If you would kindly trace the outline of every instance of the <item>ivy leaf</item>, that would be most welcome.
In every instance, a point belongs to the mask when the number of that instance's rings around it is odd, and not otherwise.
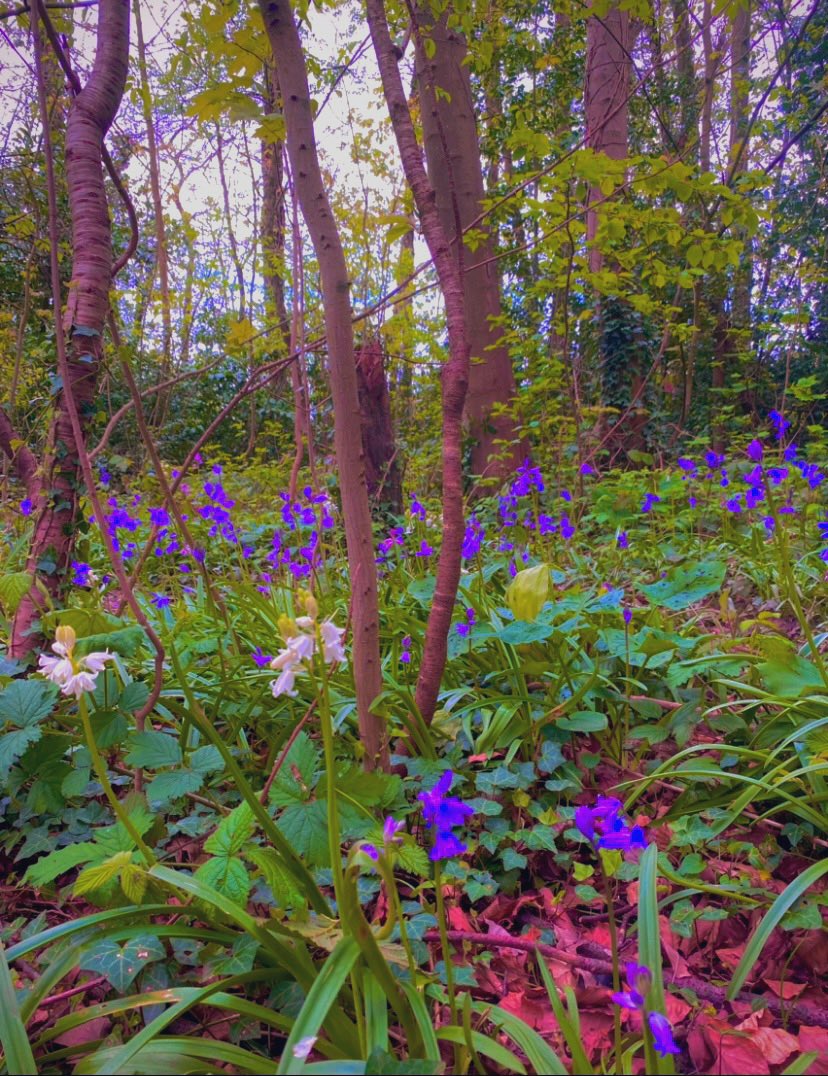
[[[710,594],[720,590],[726,574],[726,564],[715,559],[702,562],[689,562],[670,571],[666,577],[653,584],[639,586],[641,590],[653,604],[674,611],[681,611],[691,606]]]
[[[181,764],[182,754],[179,742],[173,735],[155,730],[133,733],[130,737],[126,761],[132,766],[143,768],[155,769]]]
[[[123,946],[108,938],[97,943],[84,953],[80,961],[80,968],[104,976],[116,991],[124,993],[142,969],[149,963],[163,959],[166,955],[163,945],[156,936],[149,934],[142,934],[129,941]]]
[[[251,886],[251,879],[245,866],[238,857],[215,856],[198,867],[195,873],[196,878],[239,905],[244,906],[247,902]]]

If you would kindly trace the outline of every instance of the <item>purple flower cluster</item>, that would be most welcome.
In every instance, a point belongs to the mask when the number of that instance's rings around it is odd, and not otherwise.
[[[457,624],[456,627],[457,634],[464,638],[469,636],[472,627],[476,622],[476,615],[473,608],[467,608],[465,611],[465,621]]]
[[[400,664],[411,664],[411,652],[412,638],[410,635],[406,635],[402,640],[401,645],[401,651],[399,659]]]
[[[426,827],[434,830],[434,843],[429,857],[436,862],[464,854],[468,847],[452,833],[455,828],[465,825],[465,820],[474,814],[473,808],[456,798],[448,795],[453,779],[452,770],[446,770],[431,791],[424,791],[417,794],[421,804]]]
[[[646,848],[647,842],[642,827],[630,824],[621,816],[622,806],[621,801],[612,797],[598,796],[594,807],[580,806],[576,808],[574,817],[575,825],[586,838],[598,849],[621,851],[625,853]]]
[[[388,815],[385,820],[383,828],[383,850],[388,849],[403,842],[402,837],[398,835],[404,828],[405,824],[404,821],[397,821]],[[361,844],[361,850],[367,854],[375,862],[379,860],[381,850],[375,844],[368,842]]]

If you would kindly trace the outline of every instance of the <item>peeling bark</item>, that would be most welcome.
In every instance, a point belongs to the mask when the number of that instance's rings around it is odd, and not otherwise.
[[[69,107],[66,130],[66,178],[72,224],[72,273],[63,325],[68,337],[68,381],[84,428],[93,411],[102,356],[102,336],[108,309],[113,265],[110,222],[104,180],[103,160],[104,138],[119,108],[126,83],[129,39],[129,0],[100,0],[95,59],[88,81]],[[20,603],[12,627],[9,652],[12,657],[23,658],[38,641],[37,624],[45,603],[42,586],[53,600],[58,600],[70,559],[78,518],[81,481],[80,453],[84,448],[75,441],[65,391],[58,394],[55,415],[47,436],[41,475],[35,499],[35,527],[26,567],[35,577],[35,584]]]

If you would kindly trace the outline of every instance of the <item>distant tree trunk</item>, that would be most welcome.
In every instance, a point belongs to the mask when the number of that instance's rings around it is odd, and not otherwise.
[[[435,193],[440,222],[462,273],[468,338],[472,358],[464,414],[472,438],[471,465],[475,475],[506,477],[526,455],[526,445],[518,437],[515,418],[516,388],[511,358],[506,347],[498,342],[503,335],[500,278],[493,239],[486,220],[479,221],[485,195],[480,149],[469,73],[466,42],[459,28],[448,28],[449,11],[436,18],[428,2],[414,7],[417,75],[428,177]],[[497,442],[518,442],[499,459],[495,458],[506,446]],[[461,235],[469,227],[474,233],[473,242],[464,242]]]
[[[118,111],[126,83],[129,40],[129,0],[100,0],[95,58],[91,74],[81,92],[72,100],[67,119],[65,151],[67,186],[72,222],[72,275],[63,325],[69,337],[68,357],[69,386],[82,422],[86,424],[93,411],[103,351],[102,336],[108,310],[112,270],[111,226],[108,209],[102,160],[104,137]],[[41,586],[57,601],[63,586],[77,529],[81,475],[79,459],[83,446],[75,443],[65,390],[58,395],[55,414],[47,436],[34,512],[34,532],[26,565],[36,582],[21,601],[13,622],[9,650],[11,656],[21,658],[40,640],[38,618],[45,604]]]
[[[386,505],[391,512],[398,514],[402,513],[402,491],[385,369],[383,347],[380,338],[368,339],[357,350],[357,368],[360,408],[362,416],[362,438],[366,469],[366,478],[369,497],[376,502]]]
[[[586,135],[587,146],[597,153],[603,153],[614,160],[624,160],[628,154],[628,99],[630,91],[631,63],[630,52],[632,44],[629,13],[613,6],[600,18],[592,14],[587,21],[587,52],[585,89]],[[590,190],[588,198],[587,227],[586,241],[591,244],[589,258],[591,271],[598,272],[601,268],[604,256],[594,243],[598,226],[598,204],[604,198],[598,186]]]
[[[381,691],[377,582],[371,520],[362,455],[360,414],[355,363],[349,277],[341,242],[320,168],[315,139],[312,107],[304,56],[289,0],[258,0],[276,66],[283,100],[287,147],[296,192],[319,264],[334,415],[334,438],[345,527],[352,596],[353,667],[360,732],[368,768],[389,766],[389,752],[384,720],[372,712],[371,704]]]
[[[674,42],[677,55],[676,60],[676,71],[679,83],[678,94],[678,120],[674,136],[678,153],[684,155],[695,142],[698,128],[699,108],[698,83],[693,52],[689,0],[672,0]],[[693,157],[698,159],[698,150],[693,149]]]
[[[140,0],[132,0],[136,31],[139,80],[138,85],[147,137],[148,160],[155,235],[155,260],[158,276],[161,305],[162,336],[161,363],[157,373],[157,383],[168,380],[172,373],[172,320],[165,218],[161,192],[159,158],[141,17]],[[168,391],[159,391],[156,396],[151,422],[152,427],[156,429],[163,425],[167,410],[169,395]]]
[[[427,624],[423,655],[415,693],[416,704],[425,721],[430,723],[434,715],[447,656],[447,644],[461,572],[464,524],[462,446],[462,427],[464,404],[469,378],[469,352],[462,278],[437,211],[435,193],[428,179],[399,70],[394,45],[389,32],[383,0],[366,0],[367,19],[389,113],[407,183],[411,189],[425,239],[434,264],[445,305],[448,340],[448,359],[442,370],[442,441],[443,457],[442,492],[443,535],[433,600]]]

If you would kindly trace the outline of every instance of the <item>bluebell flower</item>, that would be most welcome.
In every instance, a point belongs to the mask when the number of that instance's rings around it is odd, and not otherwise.
[[[618,548],[624,550],[628,549],[629,543],[628,535],[626,531],[619,531],[616,537],[616,543]]]
[[[541,512],[538,516],[538,530],[541,535],[554,534],[558,529],[558,524],[552,516]]]
[[[721,468],[724,463],[725,457],[711,450],[707,450],[705,454],[704,458],[707,465],[711,472],[715,469]],[[712,477],[712,475],[708,475],[707,478]]]
[[[524,496],[529,494],[533,489],[540,493],[544,492],[545,484],[539,467],[533,466],[528,458],[518,468],[515,481],[511,484],[510,491],[514,496]]]
[[[171,597],[157,592],[154,592],[150,603],[160,610],[168,607],[171,605],[172,601]]]
[[[107,486],[111,483],[111,475],[105,468],[101,468],[99,472],[99,480],[102,485]]]
[[[251,657],[255,664],[260,668],[268,666],[273,659],[273,655],[264,654],[261,647],[257,646],[251,654]]]
[[[622,615],[625,625],[629,625],[632,619],[632,610],[628,607],[624,607]]]
[[[586,838],[598,849],[616,850],[626,853],[646,847],[647,843],[642,827],[628,824],[621,816],[622,804],[618,798],[599,796],[593,807],[582,806],[577,807],[574,816],[575,825]]]
[[[628,986],[628,990],[624,992],[618,992],[611,995],[613,1002],[623,1008],[631,1011],[642,1010],[646,1002],[646,996],[652,982],[652,973],[648,967],[633,962],[626,963],[625,974]]]
[[[409,664],[411,661],[411,651],[412,639],[409,634],[402,639],[401,650],[399,661],[402,664]]]
[[[19,506],[21,514],[24,516],[29,516],[33,510],[33,502],[31,498],[26,497],[21,501]]]
[[[447,795],[453,780],[452,770],[447,770],[430,791],[424,791],[417,794],[421,804],[426,827],[435,831],[435,840],[429,857],[435,861],[463,854],[467,847],[453,834],[452,830],[465,824],[466,819],[474,814],[473,808],[461,802],[458,798]]]
[[[567,515],[562,515],[560,522],[560,534],[565,541],[569,541],[575,533],[575,528]]]
[[[571,492],[567,489],[562,489],[560,495],[562,499],[568,503],[572,501],[572,497]]]
[[[659,1012],[650,1012],[647,1017],[650,1030],[653,1036],[654,1050],[663,1056],[681,1054],[680,1050],[674,1041],[672,1028],[667,1018]]]
[[[414,552],[414,556],[421,557],[428,557],[432,555],[434,551],[433,547],[424,539],[420,543],[420,548]]]
[[[691,509],[695,509],[697,505],[697,498],[692,495],[688,497],[688,504]]]
[[[746,453],[749,459],[756,463],[761,463],[764,453],[764,449],[762,443],[757,439],[755,439],[750,442],[746,449]]]
[[[89,563],[79,562],[73,560],[71,565],[73,570],[73,575],[71,581],[73,585],[85,587],[89,585],[90,567]]]
[[[645,496],[640,509],[642,513],[649,513],[655,503],[660,503],[661,499],[658,495],[651,493],[647,493]]]
[[[157,527],[166,527],[170,525],[171,520],[168,512],[162,507],[150,507],[149,512],[150,522]]]
[[[679,457],[677,461],[678,465],[685,473],[684,479],[695,476],[697,472],[697,466],[694,460],[687,458]]]
[[[465,528],[464,537],[462,547],[462,555],[464,559],[471,559],[479,553],[482,547],[485,536],[485,529],[474,514],[472,514]]]
[[[410,514],[414,517],[422,521],[426,520],[426,510],[423,504],[418,499],[412,492],[411,497]]]
[[[579,473],[584,476],[591,475],[595,473],[594,469],[589,463],[585,463],[580,466]]]
[[[790,428],[791,424],[778,410],[770,410],[768,417],[771,423],[776,427],[775,436],[777,440],[782,440],[786,431]]]

